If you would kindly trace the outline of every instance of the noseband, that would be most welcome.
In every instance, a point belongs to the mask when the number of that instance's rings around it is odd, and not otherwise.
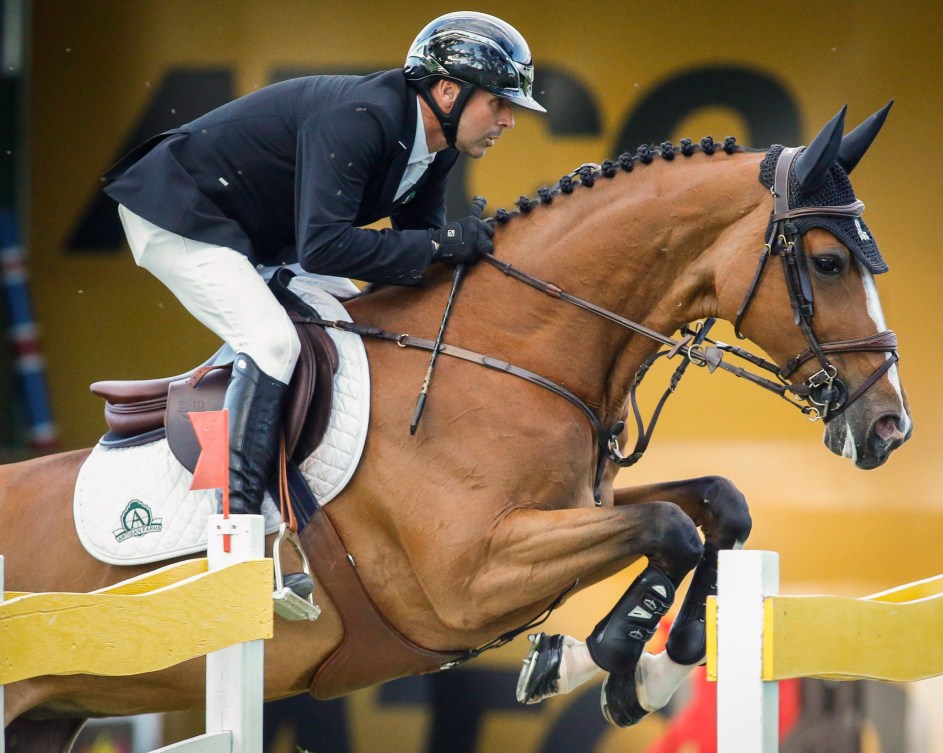
[[[737,314],[734,327],[737,337],[743,339],[740,328],[757,289],[770,256],[778,256],[781,260],[795,323],[802,331],[809,345],[806,350],[780,367],[760,359],[752,362],[774,372],[784,384],[808,361],[816,359],[821,368],[801,385],[789,385],[789,393],[810,404],[798,406],[813,420],[821,419],[826,423],[842,413],[862,395],[899,360],[896,334],[889,330],[861,338],[821,343],[813,330],[813,294],[802,237],[792,220],[800,216],[823,215],[856,218],[861,216],[865,205],[861,201],[839,206],[819,206],[790,209],[789,178],[791,167],[800,152],[799,148],[785,148],[780,154],[776,165],[773,187],[774,206],[771,216],[769,237],[760,258],[756,272]],[[827,353],[883,352],[891,354],[851,395],[845,382],[839,378],[838,369],[828,360]]]

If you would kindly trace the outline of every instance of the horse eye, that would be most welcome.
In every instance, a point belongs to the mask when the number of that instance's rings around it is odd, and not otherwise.
[[[818,271],[824,274],[836,274],[842,271],[842,261],[840,257],[832,255],[813,256],[813,263]]]

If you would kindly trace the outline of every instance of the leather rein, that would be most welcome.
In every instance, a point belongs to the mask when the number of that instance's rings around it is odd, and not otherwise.
[[[492,256],[484,256],[482,260],[510,276],[550,296],[570,304],[666,346],[645,360],[636,372],[629,392],[637,429],[637,442],[631,454],[623,455],[618,441],[626,426],[621,419],[610,425],[599,417],[585,401],[566,388],[538,374],[505,361],[442,342],[341,320],[309,319],[314,323],[371,338],[391,341],[404,348],[416,348],[455,357],[524,379],[568,400],[584,414],[594,429],[599,452],[592,494],[597,505],[601,504],[600,484],[608,461],[622,468],[636,464],[646,450],[665,401],[677,387],[690,362],[714,372],[718,368],[779,395],[812,420],[832,420],[862,395],[898,361],[896,335],[890,330],[862,338],[821,343],[812,329],[812,291],[801,237],[791,219],[807,215],[860,216],[864,206],[861,202],[835,207],[788,208],[788,174],[799,149],[784,149],[777,163],[773,188],[774,206],[771,216],[771,230],[755,275],[736,316],[735,331],[740,338],[740,325],[755,295],[770,256],[780,256],[795,317],[809,344],[808,349],[781,366],[738,347],[707,338],[715,319],[685,326],[677,340],[569,293]],[[638,388],[651,366],[661,357],[671,358],[681,355],[681,359],[646,428],[635,396]],[[838,370],[828,359],[828,353],[885,352],[892,354],[852,394],[838,376]],[[816,358],[822,368],[802,384],[793,384],[788,381],[804,364]],[[728,353],[776,376],[778,382],[723,361]]]

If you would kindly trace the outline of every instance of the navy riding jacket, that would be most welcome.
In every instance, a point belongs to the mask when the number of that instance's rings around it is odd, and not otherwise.
[[[155,136],[122,158],[104,177],[106,193],[138,215],[165,229],[191,239],[233,248],[257,264],[299,263],[308,271],[392,284],[417,284],[430,263],[434,247],[425,230],[445,225],[445,188],[448,174],[459,154],[453,147],[439,152],[417,184],[398,201],[393,201],[412,149],[417,126],[416,95],[399,69],[362,76],[312,76],[273,84],[216,109],[186,125]],[[361,227],[389,216],[394,230],[375,231]]]

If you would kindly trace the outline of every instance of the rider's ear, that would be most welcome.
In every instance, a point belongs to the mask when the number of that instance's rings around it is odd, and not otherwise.
[[[459,85],[452,81],[445,79],[441,79],[434,85],[433,90],[436,95],[436,99],[440,107],[444,113],[448,114],[454,105],[460,91]]]

